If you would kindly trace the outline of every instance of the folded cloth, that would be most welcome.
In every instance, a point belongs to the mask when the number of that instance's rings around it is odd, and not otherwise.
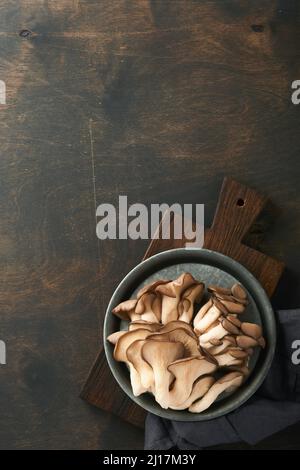
[[[244,441],[250,444],[255,444],[261,440],[283,429],[288,426],[300,421],[300,367],[297,363],[300,358],[300,309],[293,310],[281,310],[276,313],[278,330],[277,346],[273,362],[269,372],[264,382],[257,392],[246,403],[236,410],[222,417],[207,421],[197,422],[179,422],[160,418],[152,414],[148,414],[146,421],[145,440],[145,450],[163,450],[175,447],[186,450],[191,449],[199,449],[214,445],[234,443]]]

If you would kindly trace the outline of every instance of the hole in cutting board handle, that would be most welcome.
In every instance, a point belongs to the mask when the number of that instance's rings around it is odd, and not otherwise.
[[[237,206],[239,207],[243,207],[245,204],[245,200],[241,198],[239,198],[236,203]]]

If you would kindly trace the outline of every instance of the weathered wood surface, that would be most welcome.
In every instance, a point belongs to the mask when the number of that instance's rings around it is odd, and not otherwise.
[[[229,175],[269,196],[275,205],[247,239],[256,241],[260,250],[285,262],[288,268],[280,289],[286,295],[274,298],[278,307],[300,306],[300,279],[299,108],[291,103],[291,82],[300,78],[300,4],[292,0],[213,1],[149,0],[130,1],[120,0],[2,0],[0,7],[0,78],[7,83],[7,106],[0,106],[1,172],[1,293],[0,337],[8,344],[8,365],[1,366],[0,401],[0,448],[140,448],[143,444],[143,433],[113,417],[89,407],[78,399],[80,389],[100,342],[100,326],[105,306],[117,283],[143,256],[148,242],[120,241],[98,242],[95,235],[95,206],[103,202],[115,203],[120,193],[128,195],[130,202],[203,202],[206,206],[206,224],[210,225],[223,175]],[[263,445],[288,448],[299,447],[299,426],[275,437]]]

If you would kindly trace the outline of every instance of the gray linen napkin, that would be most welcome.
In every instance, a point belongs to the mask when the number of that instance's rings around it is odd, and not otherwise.
[[[283,429],[288,426],[300,421],[300,365],[296,359],[300,357],[297,353],[296,345],[300,350],[300,308],[293,310],[281,310],[276,313],[278,328],[278,337],[275,355],[271,368],[264,382],[254,396],[238,409],[225,416],[208,421],[194,423],[173,421],[161,418],[149,413],[146,420],[145,441],[145,450],[162,450],[174,447],[181,449],[198,449],[215,445],[234,443],[244,441],[250,444],[255,444],[261,440]],[[298,346],[294,342],[299,340]]]

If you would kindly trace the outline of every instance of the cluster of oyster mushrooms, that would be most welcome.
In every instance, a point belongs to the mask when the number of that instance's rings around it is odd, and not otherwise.
[[[217,286],[207,286],[209,299],[194,316],[194,306],[202,301],[205,290],[204,283],[197,281],[190,273],[183,273],[174,281],[158,280],[142,288],[134,299],[126,300],[113,309],[113,313],[121,319],[129,321],[128,330],[115,332],[106,339],[114,345],[114,359],[128,364],[133,394],[137,396],[146,392],[152,393],[161,407],[179,410],[187,409],[191,412],[198,413],[206,409],[224,392],[230,393],[241,385],[249,373],[249,360],[255,347],[265,347],[261,326],[253,323],[243,322],[240,319],[247,306],[247,293],[240,284],[234,284],[230,289]]]

